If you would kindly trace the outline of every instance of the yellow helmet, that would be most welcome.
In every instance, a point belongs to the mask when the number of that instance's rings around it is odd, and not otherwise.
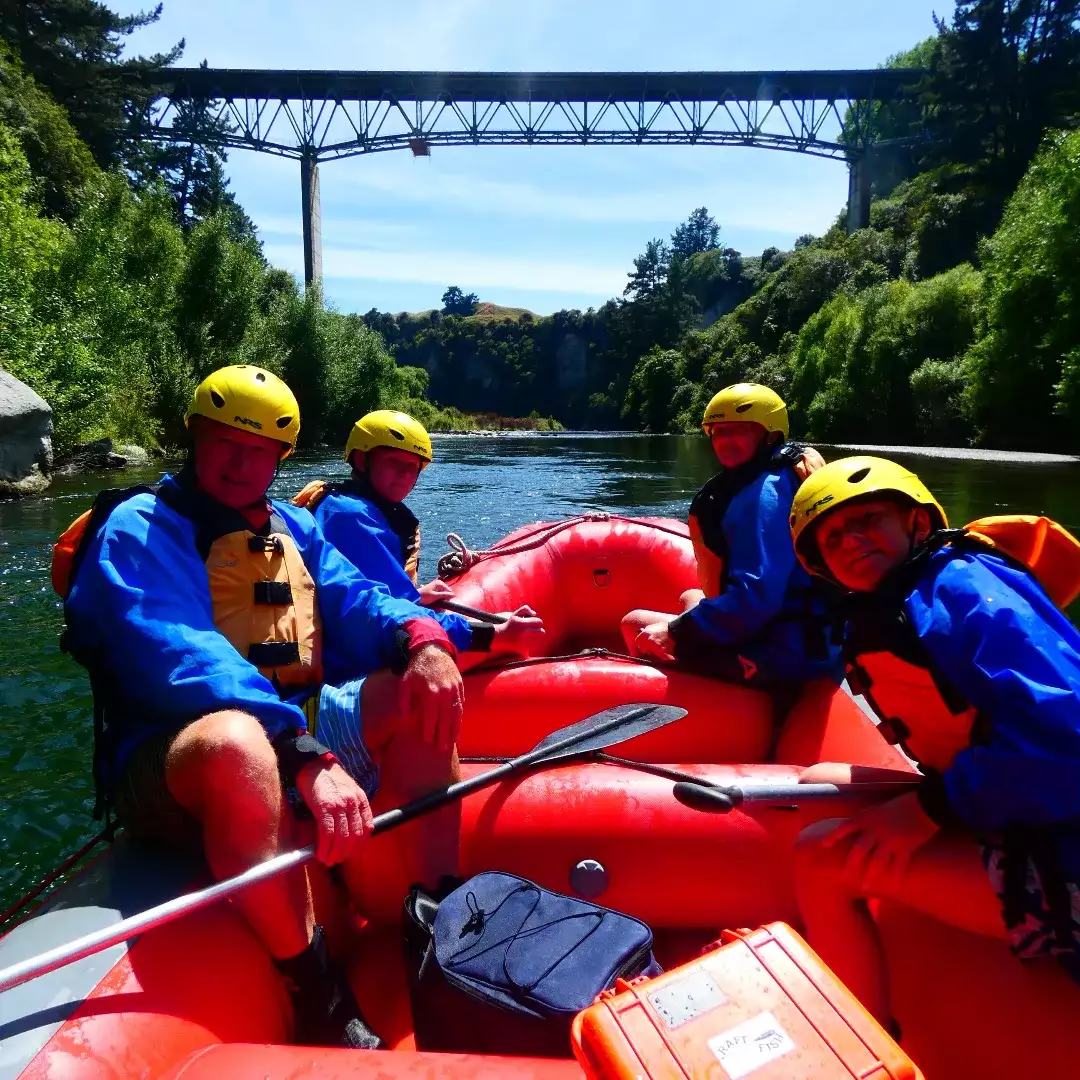
[[[817,524],[823,516],[847,502],[875,495],[899,495],[930,512],[933,529],[948,528],[948,521],[944,509],[916,475],[904,466],[883,458],[868,456],[852,456],[828,463],[809,476],[796,492],[789,521],[796,553],[800,561],[808,571],[826,577],[815,537]]]
[[[769,433],[780,432],[784,440],[788,439],[789,427],[786,404],[773,390],[760,384],[740,383],[721,389],[710,401],[705,411],[701,427],[707,432],[711,424],[731,422],[755,422],[761,424]]]
[[[290,388],[277,376],[261,368],[249,365],[238,365],[221,368],[199,383],[185,417],[185,425],[189,427],[192,416],[202,416],[241,430],[252,432],[286,444],[281,458],[288,456],[295,447],[300,427],[299,406]]]
[[[392,410],[378,410],[367,414],[355,423],[350,433],[345,450],[345,462],[349,461],[354,450],[366,452],[379,447],[385,447],[405,450],[422,458],[421,471],[433,460],[431,439],[423,425],[405,413]]]

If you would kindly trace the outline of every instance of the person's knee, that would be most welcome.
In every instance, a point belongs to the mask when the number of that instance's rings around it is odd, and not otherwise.
[[[261,724],[254,716],[237,710],[224,710],[203,717],[186,728],[172,745],[166,763],[167,782],[177,795],[188,794],[187,803],[196,791],[200,799],[207,796],[248,802],[265,800],[278,792],[280,785],[276,755]]]

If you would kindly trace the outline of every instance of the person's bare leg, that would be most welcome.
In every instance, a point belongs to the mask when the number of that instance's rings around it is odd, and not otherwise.
[[[457,873],[462,807],[458,801],[425,815],[372,842],[371,847],[342,867],[350,894],[364,915],[378,921],[399,919],[402,904],[410,886],[416,884],[434,888],[442,877]],[[361,697],[361,720],[364,741],[381,768],[380,789],[372,803],[375,814],[401,805],[459,780],[460,772],[456,749],[444,750],[423,740],[419,716],[399,713],[397,677],[384,670],[366,678]]]
[[[281,786],[276,756],[259,721],[249,714],[230,710],[206,715],[182,730],[169,748],[165,764],[165,780],[171,794],[202,825],[205,854],[215,878],[230,877],[282,851],[292,838],[292,816]],[[305,872],[299,869],[243,890],[232,898],[274,959],[287,959],[303,951],[311,939],[314,917]]]
[[[800,835],[795,848],[796,892],[810,944],[871,1013],[885,1026],[891,1017],[888,971],[884,949],[861,882],[853,881],[843,866],[849,844],[826,847],[820,841],[840,823],[837,819],[814,823]],[[975,839],[961,834],[941,833],[914,854],[901,881],[875,890],[875,898],[893,900],[961,929],[987,936],[1005,938],[1000,906],[982,864]]]
[[[699,603],[706,598],[703,590],[695,588],[684,591],[680,596],[680,602],[683,612],[689,611]]]
[[[631,655],[638,655],[636,641],[638,633],[647,626],[660,622],[668,623],[678,616],[672,614],[645,609],[634,609],[622,618],[620,627],[627,650]]]

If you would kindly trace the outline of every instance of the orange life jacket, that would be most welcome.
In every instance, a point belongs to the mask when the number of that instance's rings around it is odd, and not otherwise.
[[[1051,600],[1063,610],[1080,595],[1080,541],[1058,523],[1043,516],[1004,515],[980,518],[965,526],[961,531],[965,538],[986,546],[996,554],[1009,558],[1031,572]]]
[[[952,547],[958,556],[975,551],[993,554],[1032,574],[1052,602],[1063,608],[1080,594],[1080,541],[1055,521],[1038,516],[1001,516],[978,519],[961,529],[939,531],[913,560],[900,579],[911,588],[898,587],[889,598],[867,597],[860,605],[861,615],[849,623],[844,646],[848,682],[853,692],[863,695],[880,720],[879,730],[888,741],[902,746],[918,763],[943,772],[960,751],[983,740],[989,724],[940,671],[907,621],[902,597],[913,588],[927,556],[942,547]]]
[[[311,481],[292,500],[294,505],[306,509],[313,514],[324,498],[331,494],[342,494],[368,500],[377,507],[386,519],[391,530],[397,537],[401,546],[400,560],[405,571],[414,585],[418,585],[418,574],[421,538],[419,522],[404,503],[392,503],[380,497],[366,485],[362,485],[353,479],[342,481]]]
[[[54,590],[66,601],[89,542],[116,506],[139,493],[152,493],[195,524],[197,548],[206,565],[215,626],[230,643],[280,689],[292,692],[322,682],[322,632],[314,582],[283,518],[272,512],[267,528],[256,533],[242,516],[203,497],[160,485],[102,491],[90,509],[78,517],[62,534],[53,549],[51,573]]]

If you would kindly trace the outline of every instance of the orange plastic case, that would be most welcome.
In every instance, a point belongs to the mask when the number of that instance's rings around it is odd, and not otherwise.
[[[908,1057],[796,933],[785,923],[777,922],[755,931],[728,931],[698,959],[655,978],[620,983],[575,1019],[572,1036],[575,1054],[590,1080],[743,1080],[914,1080],[920,1075]]]

